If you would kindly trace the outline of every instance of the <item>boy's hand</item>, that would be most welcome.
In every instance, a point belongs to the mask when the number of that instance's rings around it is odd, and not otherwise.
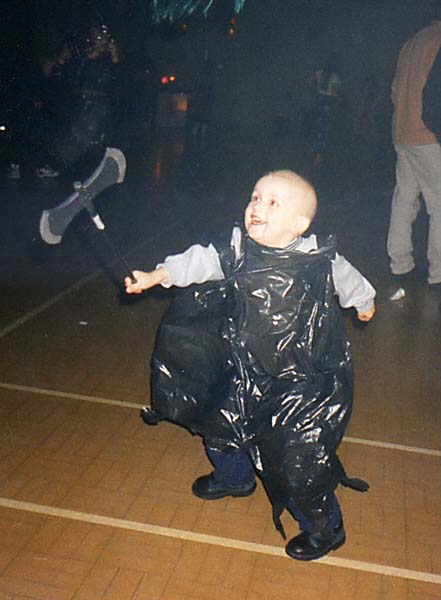
[[[138,294],[159,284],[168,279],[168,273],[164,267],[160,267],[160,268],[150,272],[139,271],[137,270],[133,271],[133,275],[136,281],[134,282],[128,277],[125,278],[124,283],[127,294]]]
[[[367,311],[363,312],[358,312],[357,316],[360,321],[367,322],[371,320],[375,314],[375,306],[372,307],[372,308]]]

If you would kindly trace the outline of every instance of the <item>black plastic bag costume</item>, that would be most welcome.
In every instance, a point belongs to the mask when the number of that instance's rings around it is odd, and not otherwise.
[[[283,533],[279,516],[291,501],[300,509],[317,531],[326,527],[334,489],[341,483],[360,490],[367,489],[367,484],[359,480],[348,480],[336,453],[350,416],[353,393],[352,363],[349,345],[334,292],[331,261],[335,254],[335,245],[330,237],[324,247],[307,254],[293,250],[266,248],[243,236],[240,251],[228,245],[214,244],[220,255],[225,280],[194,286],[177,294],[159,328],[152,363],[152,411],[143,414],[145,421],[167,419],[203,436],[208,446],[226,452],[245,450],[252,459],[272,503],[275,525]]]

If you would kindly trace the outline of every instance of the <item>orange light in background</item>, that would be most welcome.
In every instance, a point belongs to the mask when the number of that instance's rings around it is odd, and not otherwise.
[[[173,110],[177,112],[181,112],[185,113],[188,109],[188,98],[186,94],[176,94],[173,98]]]
[[[169,76],[169,80],[170,82],[174,82],[176,79],[176,77],[174,75],[170,75],[172,76]]]
[[[235,29],[232,27],[231,27],[228,32],[229,36],[233,37],[235,34]]]

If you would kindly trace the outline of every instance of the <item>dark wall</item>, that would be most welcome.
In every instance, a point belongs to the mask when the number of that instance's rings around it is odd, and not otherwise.
[[[296,119],[302,108],[310,102],[311,76],[326,58],[329,52],[335,50],[343,55],[343,82],[349,105],[357,107],[367,74],[374,73],[387,98],[399,50],[405,40],[426,23],[431,2],[402,0],[377,1],[337,0],[333,1],[249,0],[237,21],[235,36],[229,38],[227,24],[189,29],[187,35],[171,44],[152,43],[152,52],[157,63],[164,72],[175,71],[190,89],[206,51],[220,65],[216,77],[216,103],[215,118],[220,123],[252,129],[278,116]]]
[[[277,117],[296,120],[311,100],[311,76],[332,49],[340,52],[344,58],[343,69],[344,90],[350,107],[357,107],[367,74],[374,73],[387,99],[399,50],[404,41],[426,22],[432,0],[275,0],[248,0],[235,25],[235,36],[228,35],[230,13],[220,11],[214,20],[189,19],[187,33],[180,35],[180,25],[154,32],[141,10],[128,10],[135,3],[104,0],[23,0],[2,20],[5,31],[0,44],[9,43],[8,51],[1,54],[11,56],[7,63],[14,65],[17,57],[23,62],[52,53],[66,37],[79,28],[87,26],[96,19],[104,21],[112,28],[120,45],[121,54],[151,54],[160,74],[176,74],[178,88],[192,90],[206,54],[216,63],[214,119],[219,126],[254,130],[267,124]]]

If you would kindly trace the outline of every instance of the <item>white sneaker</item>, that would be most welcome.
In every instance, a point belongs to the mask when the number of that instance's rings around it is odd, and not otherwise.
[[[43,166],[45,167],[38,168],[36,169],[36,173],[37,177],[42,178],[55,178],[59,176],[59,172],[53,169],[48,165]]]
[[[389,300],[393,301],[397,301],[402,299],[406,296],[406,292],[404,288],[403,287],[399,287],[395,292],[390,295]]]
[[[15,163],[11,163],[9,172],[8,177],[11,179],[17,180],[21,178],[20,172],[20,168],[19,164]]]

